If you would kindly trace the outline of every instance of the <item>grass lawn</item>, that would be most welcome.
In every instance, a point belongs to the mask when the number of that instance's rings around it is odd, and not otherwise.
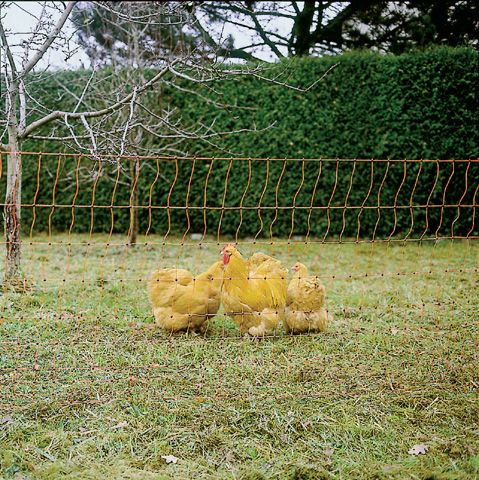
[[[313,273],[323,275],[334,319],[327,334],[290,337],[281,328],[270,338],[251,340],[241,338],[235,325],[219,314],[205,336],[167,335],[153,327],[144,283],[152,270],[160,265],[186,267],[198,272],[220,257],[217,243],[202,246],[161,245],[161,239],[150,235],[148,244],[126,249],[123,236],[74,236],[59,235],[38,237],[24,243],[23,266],[30,287],[26,293],[4,292],[0,298],[0,478],[5,479],[295,479],[479,479],[479,370],[478,269],[479,243],[442,241],[436,244],[285,244],[265,245],[239,244],[245,255],[260,250],[280,258],[289,267],[299,259],[310,266]],[[408,449],[419,443],[429,446],[425,455],[411,456]],[[166,464],[165,455],[175,455],[179,462]]]

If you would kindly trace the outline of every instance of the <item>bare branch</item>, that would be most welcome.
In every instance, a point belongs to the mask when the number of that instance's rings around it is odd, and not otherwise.
[[[83,115],[80,117],[82,122],[85,127],[85,129],[89,132],[92,145],[91,153],[96,155],[97,150],[97,146],[94,133],[87,121],[85,117]]]
[[[137,92],[137,88],[134,88],[133,93],[133,95],[130,102],[130,106],[129,115],[127,121],[126,120],[125,125],[121,141],[120,148],[120,155],[123,155],[125,150],[125,144],[128,133],[130,128],[130,124],[133,118],[134,113],[135,109],[135,104]]]
[[[242,12],[250,16],[254,23],[258,33],[262,39],[271,49],[277,56],[279,58],[283,58],[284,56],[276,46],[274,42],[269,39],[267,34],[258,20],[255,14],[252,10],[246,9]]]
[[[19,129],[23,130],[25,128],[26,124],[27,107],[26,102],[26,98],[25,87],[23,79],[21,79],[19,83],[19,91],[18,89],[19,94],[20,108],[19,112],[20,116],[19,121]]]
[[[289,89],[301,92],[306,92],[310,90],[337,66],[339,64],[334,64],[317,80],[305,88],[297,87],[273,78],[267,77],[258,73],[262,70],[259,66],[252,69],[240,69],[216,70],[214,76],[211,67],[207,68],[196,65],[196,69],[210,75],[210,78],[196,78],[172,68],[170,69],[172,73],[178,76],[194,83],[203,83],[218,81],[218,79],[233,76],[250,76],[266,82],[282,86]]]
[[[0,39],[2,40],[3,48],[5,49],[6,55],[12,71],[13,77],[17,77],[17,71],[15,62],[12,53],[10,49],[4,29],[1,20],[0,21]]]
[[[196,18],[195,25],[201,33],[202,37],[206,43],[216,51],[218,56],[227,56],[230,58],[235,58],[256,61],[263,61],[252,54],[241,49],[226,49],[218,45],[218,44],[209,33],[201,24],[198,18]]]
[[[55,27],[52,31],[48,36],[46,40],[37,52],[25,66],[20,74],[20,77],[25,77],[35,66],[42,58],[48,49],[57,37],[61,31],[73,8],[76,2],[74,1],[69,1],[63,13],[57,23]]]
[[[106,4],[102,2],[94,2],[97,6],[104,10],[108,11],[117,15],[119,19],[125,20],[129,22],[133,22],[140,25],[161,25],[165,26],[182,25],[185,23],[185,19],[180,16],[180,20],[176,22],[169,21],[167,22],[162,22],[154,21],[152,24],[151,14],[139,15],[135,16],[130,14],[123,14],[121,11],[112,9]],[[164,12],[172,16],[176,15],[180,15],[185,12],[183,12],[179,5],[176,10],[166,3],[166,7],[170,8],[171,10]]]
[[[67,141],[71,140],[80,139],[84,140],[87,139],[91,139],[90,134],[78,135],[64,135],[60,136],[51,134],[53,135],[30,135],[28,138],[38,140],[61,141]],[[97,135],[107,136],[111,136],[124,131],[124,127],[122,126],[117,128],[109,130],[102,131],[97,133]],[[130,125],[130,128],[135,128],[141,126],[141,123],[134,123]],[[67,125],[67,129],[69,126],[71,130],[71,126]],[[77,145],[82,148],[80,144]]]
[[[76,105],[73,110],[73,112],[76,112],[82,103],[88,89],[94,77],[96,72],[96,68],[93,68],[92,71],[91,75],[86,83],[81,95],[78,99],[78,101]]]
[[[71,134],[73,139],[79,148],[82,149],[82,147],[79,142],[77,136],[76,136],[74,131],[68,121],[68,118],[65,114],[64,118],[64,122]],[[89,139],[89,134],[88,137]]]
[[[76,112],[54,111],[40,119],[32,123],[21,132],[20,138],[25,139],[35,130],[41,126],[52,121],[53,120],[66,117],[71,118],[79,118],[83,117],[86,118],[99,117],[115,111],[119,109],[128,103],[134,95],[134,91],[114,104],[106,108],[100,110],[85,112]],[[172,66],[180,61],[179,59],[174,59],[172,63],[163,69],[149,81],[137,88],[136,93],[137,94],[141,93],[151,87],[167,73],[172,70]]]

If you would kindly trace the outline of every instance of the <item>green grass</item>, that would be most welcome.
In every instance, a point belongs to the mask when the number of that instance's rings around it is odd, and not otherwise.
[[[69,248],[67,236],[57,235],[24,242],[23,265],[29,288],[25,293],[5,291],[0,299],[0,478],[9,479],[204,479],[208,478],[255,479],[479,479],[478,324],[478,243],[442,241],[436,244],[239,245],[246,254],[259,250],[273,254],[289,266],[300,259],[323,277],[328,293],[328,308],[335,316],[328,333],[288,337],[281,328],[272,337],[259,340],[242,340],[234,323],[218,314],[206,336],[166,335],[153,327],[144,284],[154,267],[179,265],[198,272],[218,257],[219,246],[162,246],[159,238],[149,237],[149,244],[127,249],[123,237],[113,237],[106,248],[107,236],[94,235],[88,247],[88,236],[75,235]],[[409,456],[408,449],[421,442],[430,447],[426,455]],[[178,464],[166,464],[161,456],[171,454],[179,458]]]

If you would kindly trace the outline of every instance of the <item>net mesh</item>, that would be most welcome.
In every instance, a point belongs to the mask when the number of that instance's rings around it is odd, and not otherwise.
[[[415,336],[432,329],[442,340],[437,354],[447,369],[455,369],[451,356],[459,353],[464,366],[478,361],[477,318],[478,240],[477,202],[479,187],[479,160],[297,159],[175,157],[117,157],[23,152],[24,171],[21,204],[22,256],[22,291],[4,291],[0,309],[0,329],[2,409],[20,408],[47,400],[69,404],[121,400],[147,395],[149,401],[211,397],[224,401],[235,394],[217,371],[216,389],[205,391],[200,384],[206,373],[168,360],[178,342],[190,342],[190,333],[180,335],[164,331],[155,324],[146,286],[157,268],[188,269],[194,280],[220,258],[220,249],[229,244],[235,245],[245,259],[260,251],[273,257],[289,270],[298,260],[308,266],[310,274],[326,287],[325,308],[331,320],[328,332],[317,336],[319,343],[341,338],[345,331],[361,331],[364,325],[391,333],[391,339],[406,335],[414,349]],[[216,342],[224,351],[225,343],[241,341],[243,332],[221,307],[199,334],[203,342]],[[305,384],[297,391],[275,393],[275,399],[297,394],[309,399],[319,395]],[[245,397],[265,398],[271,395],[266,386],[255,388],[244,385]],[[287,335],[280,323],[260,336],[274,341]],[[191,366],[202,362],[201,344],[191,349]],[[454,336],[459,330],[465,334],[461,352],[455,352]],[[172,279],[159,277],[166,290]],[[411,319],[418,329],[406,330]],[[344,393],[355,395],[360,387]],[[132,232],[139,233],[132,245]],[[4,195],[6,174],[1,183]],[[267,281],[279,279],[272,274]],[[467,381],[460,388],[470,388]]]

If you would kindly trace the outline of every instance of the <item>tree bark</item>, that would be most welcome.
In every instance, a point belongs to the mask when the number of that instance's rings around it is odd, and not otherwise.
[[[137,242],[137,237],[139,225],[138,220],[138,208],[137,208],[139,200],[138,183],[139,174],[140,168],[140,163],[139,158],[131,161],[130,167],[131,175],[131,180],[132,188],[130,198],[130,222],[128,234],[128,242],[129,246],[134,246]]]
[[[6,246],[5,269],[5,283],[10,283],[14,280],[19,277],[20,271],[21,252],[20,233],[21,205],[21,192],[22,162],[16,125],[9,125],[9,150],[8,159],[7,182],[4,213],[5,237]]]
[[[131,161],[130,166],[131,181],[132,189],[130,199],[130,222],[128,236],[128,242],[129,246],[135,246],[137,242],[138,231],[139,227],[138,216],[138,208],[137,208],[139,201],[138,182],[140,170],[140,163],[138,158]],[[145,79],[143,72],[144,67],[139,45],[139,33],[136,25],[133,22],[132,26],[131,35],[129,38],[130,48],[132,48],[133,54],[130,66],[131,72],[139,68],[141,81],[144,83]],[[142,136],[142,131],[140,128],[136,135],[132,140],[134,145],[138,145],[140,143]],[[131,118],[136,112],[137,108],[136,104],[132,105]],[[132,4],[128,4],[130,9]],[[129,132],[131,137],[133,132]]]

